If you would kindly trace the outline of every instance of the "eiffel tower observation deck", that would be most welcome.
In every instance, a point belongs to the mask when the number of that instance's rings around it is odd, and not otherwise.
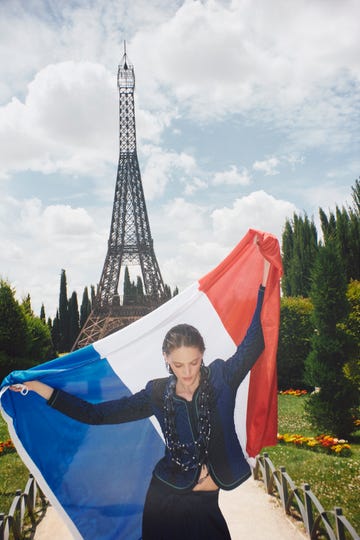
[[[165,288],[158,263],[155,255],[146,206],[136,148],[136,132],[134,99],[135,79],[134,69],[129,61],[124,44],[124,55],[118,69],[119,109],[119,134],[120,148],[111,224],[107,252],[92,311],[78,337],[73,349],[78,349],[108,335],[130,323],[156,308],[167,299]],[[120,277],[127,266],[137,266],[142,276],[143,294],[132,300],[122,303],[118,289]]]

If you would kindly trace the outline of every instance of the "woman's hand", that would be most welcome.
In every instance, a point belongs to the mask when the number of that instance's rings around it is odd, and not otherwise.
[[[270,268],[270,262],[266,259],[264,257],[264,264],[262,281],[261,285],[264,287],[266,287],[268,277]]]
[[[27,393],[27,390],[34,391],[42,397],[47,400],[51,397],[54,389],[50,386],[46,384],[36,380],[32,381],[27,381],[22,384],[15,384],[10,386],[9,389],[15,392],[21,392],[23,395]]]
[[[263,275],[261,285],[265,287],[266,287],[268,277],[270,268],[270,262],[262,255],[264,260]],[[255,234],[254,239],[254,244],[256,244],[258,248],[260,253],[261,253],[260,246],[260,242],[259,238],[257,234]]]

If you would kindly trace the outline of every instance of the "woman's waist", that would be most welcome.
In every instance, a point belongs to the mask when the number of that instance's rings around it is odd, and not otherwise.
[[[204,464],[201,468],[200,474],[196,484],[193,488],[193,491],[218,491],[220,487],[216,484],[214,480],[210,475],[208,467]]]

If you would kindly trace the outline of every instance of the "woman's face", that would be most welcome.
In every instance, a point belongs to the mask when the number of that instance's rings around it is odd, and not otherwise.
[[[186,386],[186,387],[194,385],[199,383],[199,376],[203,354],[198,347],[189,347],[183,346],[173,350],[169,355],[164,354],[165,359],[172,369],[179,382]]]

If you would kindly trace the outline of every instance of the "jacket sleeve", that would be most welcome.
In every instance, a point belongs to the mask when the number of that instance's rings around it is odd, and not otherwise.
[[[151,416],[153,413],[150,396],[149,383],[146,388],[130,396],[100,403],[91,403],[61,390],[55,389],[47,403],[51,407],[72,418],[81,422],[94,425],[107,424],[117,424],[142,419]]]
[[[264,349],[264,339],[261,322],[261,311],[265,288],[261,285],[259,289],[256,308],[250,325],[244,338],[238,347],[234,355],[225,362],[225,376],[231,386],[237,388],[260,356]]]

